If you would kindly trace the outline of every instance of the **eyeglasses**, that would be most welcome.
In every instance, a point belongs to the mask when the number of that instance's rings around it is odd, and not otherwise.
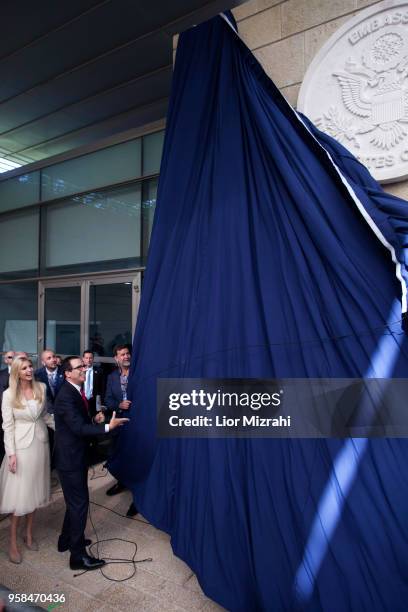
[[[71,368],[71,372],[72,370],[81,369],[88,369],[86,368],[88,367],[83,364],[75,367],[73,367]]]

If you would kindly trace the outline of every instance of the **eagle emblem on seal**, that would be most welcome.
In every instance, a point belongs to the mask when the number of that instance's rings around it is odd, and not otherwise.
[[[406,82],[408,71],[408,53],[404,54],[405,46],[404,38],[396,33],[389,32],[377,38],[363,53],[360,62],[350,57],[345,64],[345,70],[333,73],[341,89],[341,96],[344,106],[356,118],[360,118],[356,126],[353,117],[343,117],[336,107],[331,107],[324,115],[324,130],[339,140],[353,140],[356,147],[359,147],[358,134],[371,133],[370,141],[373,146],[386,151],[391,149],[404,139],[408,132],[408,93]]]

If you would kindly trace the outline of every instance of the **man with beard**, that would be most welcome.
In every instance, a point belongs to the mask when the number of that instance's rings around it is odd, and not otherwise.
[[[46,348],[41,354],[41,359],[42,367],[36,370],[34,374],[36,380],[45,384],[46,386],[46,390],[47,410],[49,414],[54,414],[54,405],[55,399],[64,381],[64,376],[61,369],[58,365],[57,358],[55,352],[51,349]],[[54,432],[51,428],[47,426],[49,437],[51,470],[55,468],[54,461]]]
[[[35,371],[35,377],[39,382],[43,382],[46,386],[47,402],[47,406],[48,412],[52,414],[55,399],[64,381],[64,376],[61,369],[57,364],[57,358],[55,352],[50,349],[46,349],[42,352],[41,357],[42,367]]]
[[[127,399],[127,389],[129,372],[131,360],[131,355],[128,345],[117,345],[114,349],[114,358],[118,367],[108,376],[105,397],[105,404],[109,411],[115,411],[118,417],[126,416],[126,412],[131,405],[131,401]],[[126,489],[122,483],[118,482],[106,491],[106,494],[110,496],[116,495]],[[136,508],[132,502],[127,512],[126,516],[131,517],[135,516],[138,512]],[[117,439],[113,442],[113,446],[117,443]]]

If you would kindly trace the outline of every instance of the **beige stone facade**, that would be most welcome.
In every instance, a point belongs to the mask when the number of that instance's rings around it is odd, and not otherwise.
[[[312,60],[323,45],[338,28],[369,5],[382,4],[376,0],[250,0],[233,10],[241,36],[290,103],[295,106],[302,80]],[[383,185],[385,190],[408,200],[408,181]]]

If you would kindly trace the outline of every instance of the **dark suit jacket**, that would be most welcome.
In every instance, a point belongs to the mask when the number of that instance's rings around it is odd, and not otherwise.
[[[4,455],[4,433],[2,427],[2,418],[1,405],[3,392],[8,388],[9,384],[9,375],[8,368],[0,370],[0,463]]]
[[[93,436],[105,433],[105,424],[93,424],[84,404],[82,397],[76,388],[70,382],[65,382],[61,387],[56,398],[54,405],[55,433],[55,445],[54,452],[56,468],[62,471],[75,471],[86,469],[88,465],[88,457],[89,439]]]
[[[88,401],[91,414],[93,417],[96,413],[96,396],[100,394],[102,404],[104,404],[105,384],[105,377],[103,371],[94,365],[93,370],[93,390],[92,397]]]
[[[55,399],[61,387],[64,382],[64,376],[60,368],[57,368],[57,374],[55,390],[55,395],[53,395],[49,382],[48,377],[45,366],[43,366],[35,371],[34,376],[37,381],[43,382],[46,386],[47,399],[48,407],[49,412],[52,412],[52,407],[55,401]]]
[[[8,368],[5,368],[0,370],[0,403],[1,401],[3,392],[8,388],[9,384],[9,373]]]
[[[108,375],[105,396],[105,404],[110,412],[117,411],[119,410],[119,405],[123,399],[122,391],[120,381],[120,370],[116,369]]]
[[[0,370],[0,403],[1,405],[2,396],[3,392],[8,388],[9,384],[9,373],[8,368],[3,368],[5,369]]]

